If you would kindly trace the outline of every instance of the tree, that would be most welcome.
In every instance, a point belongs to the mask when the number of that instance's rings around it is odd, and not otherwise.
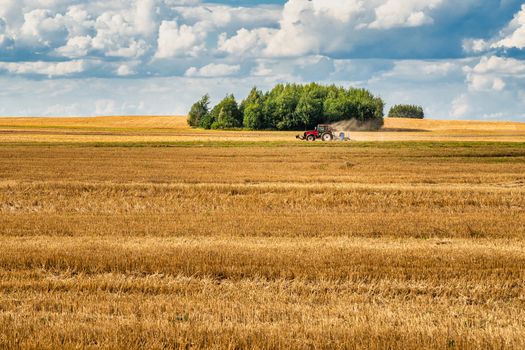
[[[242,102],[240,108],[243,114],[243,125],[245,128],[257,130],[264,129],[266,125],[264,110],[264,96],[262,92],[258,90],[254,87],[251,91],[247,98]]]
[[[192,105],[188,118],[188,124],[192,127],[199,127],[201,124],[201,120],[206,117],[209,113],[209,107],[210,99],[208,94],[205,94],[199,101]]]
[[[284,88],[284,84],[277,84],[271,91],[267,92],[264,96],[263,112],[265,120],[265,124],[267,128],[272,129],[276,129],[279,118],[277,112],[277,98],[281,95]]]
[[[213,122],[211,125],[211,129],[219,129],[236,128],[242,126],[242,114],[233,95],[227,95],[218,105],[214,107],[210,114],[213,116]]]
[[[296,114],[299,122],[309,129],[320,123],[325,121],[323,113],[325,95],[326,97],[326,92],[324,88],[314,83],[305,86],[303,90],[299,101],[296,108]]]
[[[357,103],[349,96],[347,91],[342,88],[338,88],[334,86],[330,86],[329,91],[326,98],[324,102],[323,111],[325,117],[327,122],[336,122],[353,119],[357,118]]]
[[[391,108],[389,112],[388,117],[393,118],[407,118],[420,119],[424,119],[425,116],[423,108],[421,106],[413,105],[396,105]]]
[[[296,115],[296,108],[299,102],[302,88],[301,86],[294,84],[288,84],[283,87],[281,94],[276,97],[275,104],[275,114],[274,119],[277,130],[287,130],[300,128],[301,124]]]
[[[215,119],[212,113],[208,113],[202,117],[199,124],[200,127],[206,129],[211,129],[211,127],[215,121]]]
[[[357,127],[372,129],[379,129],[384,123],[384,101],[366,89],[344,88],[333,85],[327,86],[312,83],[307,85],[293,84],[278,84],[268,92],[264,93],[254,87],[243,101],[238,105],[233,95],[228,95],[208,113],[204,114],[202,106],[207,106],[205,98],[191,108],[189,121],[190,125],[195,124],[200,115],[199,126],[206,128],[232,128],[243,127],[256,130],[265,129],[290,130],[297,130],[307,128],[313,128],[316,124],[337,122],[347,120],[354,120]]]

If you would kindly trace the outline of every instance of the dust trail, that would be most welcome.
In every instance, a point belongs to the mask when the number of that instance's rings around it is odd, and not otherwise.
[[[350,133],[350,131],[375,131],[380,129],[381,125],[376,121],[359,121],[355,119],[349,119],[351,120],[346,120],[330,124],[331,126],[336,132]]]

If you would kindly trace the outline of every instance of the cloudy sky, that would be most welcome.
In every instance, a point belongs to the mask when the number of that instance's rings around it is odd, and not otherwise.
[[[443,119],[525,120],[525,4],[516,0],[245,0],[207,2],[194,0],[0,0],[0,115],[114,115],[185,114],[192,102],[209,92],[214,102],[231,92],[241,99],[253,85],[266,89],[279,82],[318,82],[368,88],[385,99],[387,104],[412,103],[423,105],[429,117]]]

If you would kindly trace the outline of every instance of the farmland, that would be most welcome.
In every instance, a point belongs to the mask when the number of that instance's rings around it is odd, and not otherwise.
[[[297,142],[291,132],[207,131],[188,129],[183,118],[155,117],[47,119],[7,118],[0,120],[0,348],[179,348],[391,348],[408,349],[431,348],[525,348],[525,124],[440,121],[387,120],[385,132],[352,132],[353,142],[313,143]]]

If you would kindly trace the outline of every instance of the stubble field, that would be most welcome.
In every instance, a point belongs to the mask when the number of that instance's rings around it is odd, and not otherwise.
[[[181,119],[110,119],[0,120],[0,145],[0,348],[155,348],[159,349],[240,348],[373,348],[419,349],[424,348],[525,348],[525,131],[520,124],[471,124],[446,128],[437,122],[417,125],[401,120],[386,126],[399,131],[354,134],[363,141],[326,144],[306,144],[292,139],[294,133],[205,132],[186,129]],[[401,141],[375,142],[382,138]],[[468,135],[483,142],[471,142]]]

